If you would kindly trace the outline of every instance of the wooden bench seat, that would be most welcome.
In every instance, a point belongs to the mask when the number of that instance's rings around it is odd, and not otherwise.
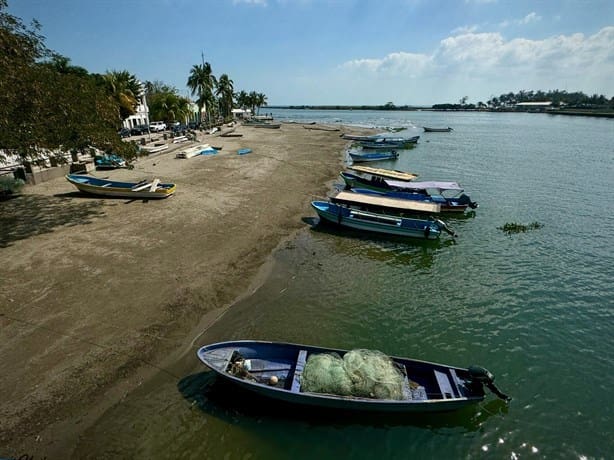
[[[292,382],[290,390],[293,392],[300,392],[301,379],[302,375],[305,365],[308,351],[304,350],[300,350],[298,355]]]

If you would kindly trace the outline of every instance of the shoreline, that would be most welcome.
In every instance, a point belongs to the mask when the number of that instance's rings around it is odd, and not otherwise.
[[[3,421],[0,443],[4,446],[2,456],[69,456],[77,439],[100,415],[149,378],[189,353],[197,328],[204,330],[240,299],[250,295],[265,278],[266,266],[277,247],[305,226],[299,217],[312,214],[308,203],[313,196],[326,194],[326,187],[342,167],[342,153],[347,141],[339,137],[339,133],[284,124],[281,130],[258,130],[241,125],[242,138],[205,138],[198,141],[222,143],[224,149],[215,156],[201,156],[186,160],[175,159],[173,151],[138,161],[133,170],[98,171],[93,175],[128,181],[152,175],[177,183],[177,195],[157,202],[130,202],[80,196],[63,177],[28,188],[23,196],[3,204],[16,229],[3,252],[6,274],[0,283],[2,338],[2,388],[10,388],[0,411]],[[246,156],[236,155],[236,148],[249,147],[254,151]],[[348,127],[347,132],[368,131]]]

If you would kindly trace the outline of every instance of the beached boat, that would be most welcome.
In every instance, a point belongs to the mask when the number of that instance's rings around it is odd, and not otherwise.
[[[397,170],[393,170],[381,168],[376,168],[367,166],[359,165],[348,166],[349,169],[362,173],[368,174],[379,177],[397,180],[406,181],[410,181],[415,179],[419,176],[416,174]]]
[[[392,198],[407,199],[421,199],[415,195],[421,195],[428,198],[427,200],[441,205],[441,212],[464,212],[468,207],[474,209],[478,207],[478,203],[471,200],[469,196],[464,193],[464,189],[456,182],[426,181],[421,182],[400,180],[392,180],[372,174],[366,177],[346,172],[339,173],[344,181],[347,189],[358,190],[364,193],[368,190],[373,191]]]
[[[367,152],[349,151],[348,153],[351,158],[353,162],[364,162],[397,159],[399,155],[396,151],[392,150],[392,151],[371,152]]]
[[[159,179],[150,180],[138,182],[121,182],[102,179],[84,175],[69,174],[65,176],[68,181],[76,187],[79,191],[90,194],[102,196],[130,198],[131,199],[156,199],[165,198],[175,193],[176,185],[172,183],[161,183]]]
[[[464,368],[401,357],[391,357],[375,350],[344,350],[289,343],[243,340],[209,344],[200,348],[197,353],[198,358],[224,381],[264,397],[305,407],[387,414],[451,411],[483,401],[486,396],[484,386],[506,402],[511,399],[495,386],[493,375],[483,367],[475,366]]]
[[[252,149],[248,148],[241,148],[243,149],[238,149],[237,152],[238,155],[244,155],[252,152]]]
[[[122,158],[114,154],[106,154],[104,155],[96,155],[94,159],[95,165],[97,169],[111,169],[122,168],[126,167],[126,161]]]
[[[211,150],[215,150],[208,144],[199,144],[201,145],[192,146],[182,150],[176,153],[176,158],[183,159],[187,159],[203,154],[203,152],[212,153]]]
[[[255,128],[279,129],[282,125],[279,123],[266,123],[264,122],[260,123],[252,123],[247,125]]]
[[[442,230],[448,229],[444,222],[438,219],[405,217],[398,215],[392,215],[369,211],[365,211],[331,202],[313,201],[311,204],[321,219],[340,226],[370,232],[407,237],[433,240],[440,237]]]
[[[450,127],[443,128],[439,128],[423,127],[424,132],[451,132],[453,129]]]

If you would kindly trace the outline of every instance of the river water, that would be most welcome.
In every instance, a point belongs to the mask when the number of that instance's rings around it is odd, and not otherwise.
[[[379,127],[404,127],[402,134],[422,136],[416,148],[402,152],[397,160],[376,165],[418,173],[423,180],[458,180],[480,208],[462,218],[448,218],[447,223],[460,235],[453,241],[448,235],[433,243],[364,236],[323,226],[308,226],[275,254],[271,277],[251,296],[235,305],[196,341],[193,348],[210,342],[243,338],[286,341],[342,348],[376,348],[386,353],[461,366],[480,364],[495,374],[498,386],[514,398],[508,406],[490,394],[481,405],[450,414],[389,419],[369,417],[357,418],[341,413],[323,418],[316,413],[273,406],[227,388],[212,379],[191,352],[177,369],[179,380],[162,373],[108,414],[90,434],[107,440],[90,455],[107,454],[115,458],[264,459],[550,458],[609,458],[614,450],[614,216],[614,167],[614,120],[592,118],[513,113],[324,111],[272,109],[276,120],[311,121]],[[499,228],[507,223],[537,223],[542,227],[508,236]],[[454,127],[451,133],[423,133],[421,126]]]

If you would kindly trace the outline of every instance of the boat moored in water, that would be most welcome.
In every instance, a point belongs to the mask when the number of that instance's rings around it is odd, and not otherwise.
[[[199,359],[226,383],[232,384],[264,397],[296,405],[384,414],[451,411],[483,401],[486,395],[484,385],[497,396],[507,401],[511,400],[494,385],[494,375],[478,365],[464,368],[407,358],[388,356],[376,350],[344,350],[289,343],[242,340],[216,343],[201,347],[197,353]]]

